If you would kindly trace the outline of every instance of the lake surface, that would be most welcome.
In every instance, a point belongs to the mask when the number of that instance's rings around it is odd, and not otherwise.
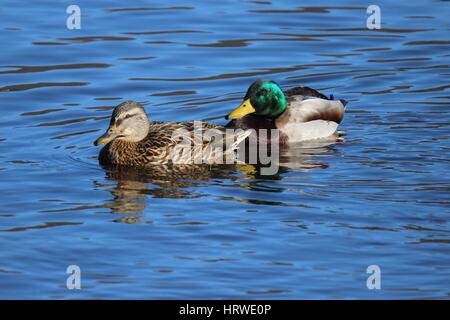
[[[67,7],[71,2],[5,0],[0,9],[0,104],[0,298],[65,299],[117,298],[132,299],[216,298],[273,299],[431,298],[448,299],[450,294],[450,181],[449,177],[450,125],[450,3],[443,1],[380,1],[382,30],[366,29],[366,7],[355,1],[299,1],[219,1],[104,2],[76,1],[81,9],[81,30],[66,29]],[[284,88],[306,85],[350,101],[339,131],[345,141],[334,144],[313,143],[296,145],[281,154],[284,164],[275,176],[261,176],[251,166],[235,168],[224,167],[181,178],[171,175],[160,177],[147,172],[112,172],[97,165],[98,148],[92,142],[106,129],[113,106],[127,100],[140,101],[153,120],[174,121],[214,118],[213,123],[226,124],[222,116],[238,105],[251,82],[260,78],[272,78]],[[81,269],[81,290],[66,289],[67,266],[78,265]],[[366,285],[368,265],[378,265],[381,270],[381,290],[369,290]]]

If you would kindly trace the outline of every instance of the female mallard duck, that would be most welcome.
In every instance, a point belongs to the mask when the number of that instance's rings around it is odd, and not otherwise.
[[[250,86],[240,106],[231,112],[226,118],[232,120],[226,127],[249,129],[279,129],[279,140],[280,144],[286,144],[289,142],[296,142],[329,137],[335,134],[336,130],[344,115],[345,107],[347,103],[345,100],[334,100],[332,96],[329,98],[316,90],[306,87],[297,87],[284,91],[272,80],[258,80]]]
[[[220,126],[201,122],[197,123],[193,122],[178,123],[174,122],[150,122],[142,105],[136,102],[129,101],[119,105],[114,109],[108,130],[94,142],[94,145],[106,144],[99,153],[99,162],[105,165],[148,166],[159,164],[180,164],[223,163],[223,159],[227,156],[226,160],[233,159],[239,143],[249,135],[251,131],[237,130],[230,134],[228,130],[225,137],[225,128]]]

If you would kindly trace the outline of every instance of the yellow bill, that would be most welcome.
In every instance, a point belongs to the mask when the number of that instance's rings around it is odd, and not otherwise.
[[[227,115],[227,119],[239,119],[247,115],[255,112],[255,110],[252,105],[250,101],[250,99],[247,99],[243,101],[242,104],[230,113]]]
[[[117,136],[115,133],[114,134],[110,128],[109,130],[95,141],[94,144],[96,146],[109,143],[111,141]]]

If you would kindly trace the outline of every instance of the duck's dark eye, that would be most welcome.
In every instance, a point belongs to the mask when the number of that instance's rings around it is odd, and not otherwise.
[[[115,120],[115,125],[118,126],[126,119],[127,119],[134,116],[133,114],[126,114],[125,116],[119,119]]]
[[[258,92],[258,96],[266,96],[268,92],[266,89],[263,89]]]

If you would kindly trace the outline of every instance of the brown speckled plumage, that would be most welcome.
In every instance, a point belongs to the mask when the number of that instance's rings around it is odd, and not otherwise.
[[[103,165],[120,165],[136,167],[151,166],[157,164],[166,164],[175,163],[179,164],[204,163],[221,163],[227,155],[233,155],[239,143],[251,133],[242,130],[225,136],[225,128],[212,124],[200,122],[149,122],[142,106],[134,102],[127,102],[120,105],[114,110],[109,129],[105,135],[98,139],[96,143],[102,139],[106,139],[109,141],[102,149],[99,154],[99,162]],[[117,129],[117,126],[124,126],[133,127],[133,120],[126,119],[139,116],[141,131],[147,132],[146,137],[138,141],[134,141],[133,137],[127,138],[122,134],[127,128]],[[190,153],[183,153],[183,147],[190,147]],[[225,144],[225,139],[233,139],[229,144]],[[216,137],[210,138],[207,133],[216,135]],[[124,124],[125,120],[129,122]]]

